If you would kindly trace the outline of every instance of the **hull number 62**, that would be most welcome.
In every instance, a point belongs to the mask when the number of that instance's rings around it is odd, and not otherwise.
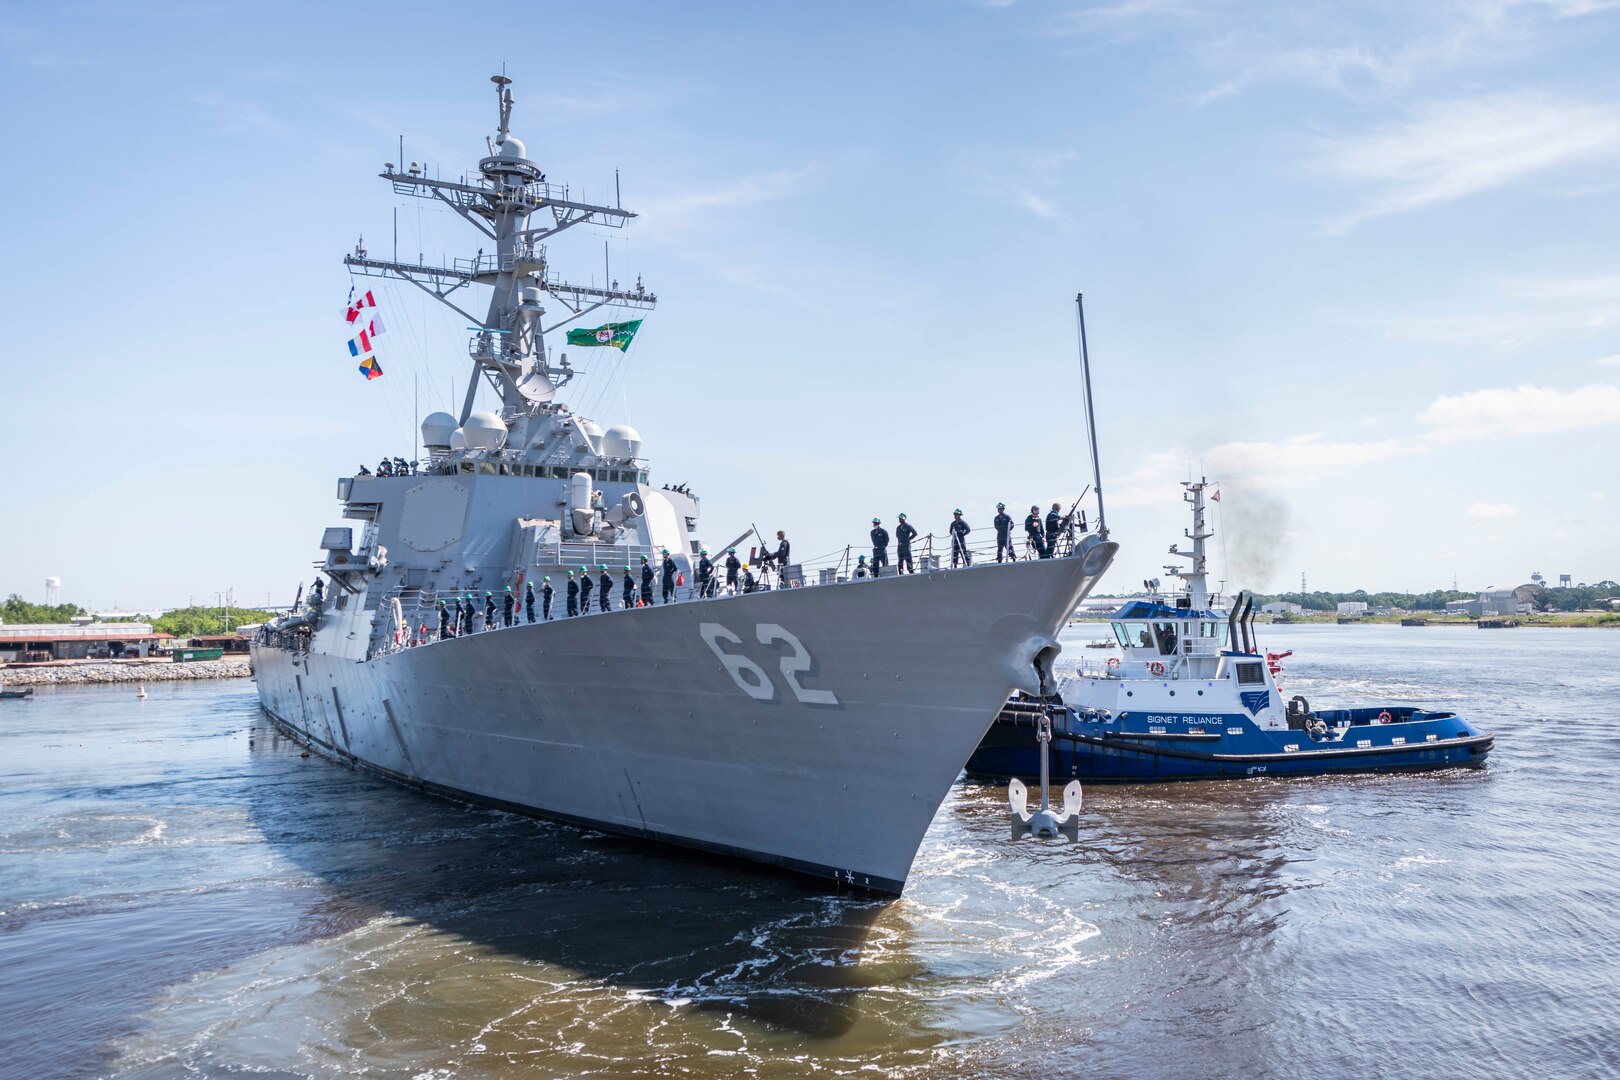
[[[765,623],[754,626],[754,637],[760,645],[784,647],[786,654],[777,658],[782,681],[801,704],[837,707],[840,703],[832,691],[804,687],[802,677],[816,675],[820,666],[798,638],[779,624]],[[743,638],[719,623],[701,623],[699,629],[703,638],[738,687],[751,697],[762,702],[777,701],[778,687],[762,667],[740,651],[744,645]]]

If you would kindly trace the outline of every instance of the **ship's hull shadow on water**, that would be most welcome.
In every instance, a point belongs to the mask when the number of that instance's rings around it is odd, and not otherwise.
[[[275,783],[255,786],[250,812],[267,842],[318,880],[331,895],[321,918],[337,933],[383,918],[404,918],[526,964],[541,965],[695,1008],[743,1016],[755,1022],[814,1038],[836,1038],[856,1024],[863,988],[907,980],[915,964],[898,950],[891,900],[863,892],[836,894],[810,880],[724,859],[458,803],[360,775],[335,762],[314,755],[294,767],[331,771],[317,801],[284,799]],[[279,773],[298,757],[300,745],[266,716],[253,751],[268,772]]]

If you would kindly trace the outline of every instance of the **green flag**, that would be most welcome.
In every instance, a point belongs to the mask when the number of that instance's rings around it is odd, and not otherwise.
[[[609,323],[594,329],[569,330],[566,339],[568,344],[575,346],[614,346],[626,352],[641,324],[642,319],[619,323]]]

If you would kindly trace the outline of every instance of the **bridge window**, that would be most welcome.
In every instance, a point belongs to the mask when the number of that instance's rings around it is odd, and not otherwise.
[[[1162,655],[1176,655],[1178,638],[1175,623],[1164,622],[1155,624],[1154,629],[1158,642],[1159,650]]]
[[[1123,648],[1154,648],[1154,643],[1149,624],[1142,622],[1112,623],[1118,641]]]

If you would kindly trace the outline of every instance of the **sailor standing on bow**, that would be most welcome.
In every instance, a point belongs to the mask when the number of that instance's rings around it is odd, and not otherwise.
[[[450,629],[450,616],[444,599],[439,599],[438,604],[438,617],[439,639],[444,640],[451,636]]]
[[[895,534],[897,545],[897,573],[915,573],[911,549],[911,542],[918,535],[916,529],[908,523],[905,513],[899,513]]]
[[[741,563],[736,554],[736,548],[730,548],[724,564],[727,589],[729,593],[734,594],[738,591],[738,577]]]
[[[624,609],[629,609],[635,606],[635,599],[636,589],[630,565],[626,564],[623,569],[624,573],[622,584],[622,603]]]
[[[890,537],[888,531],[881,526],[880,518],[873,518],[870,536],[872,543],[872,556],[869,564],[872,577],[876,578],[880,576],[882,567],[888,564],[887,549]]]
[[[568,617],[576,617],[579,613],[579,598],[580,592],[579,583],[571,569],[567,572],[566,593],[566,613]]]
[[[536,620],[534,587],[531,579],[525,582],[524,606],[527,623],[532,625]]]
[[[696,582],[698,589],[698,595],[702,598],[708,598],[711,594],[711,587],[713,583],[714,567],[710,559],[706,548],[701,548],[700,553],[700,559],[697,565],[696,574]]]
[[[552,606],[554,594],[554,590],[548,575],[543,579],[542,598],[542,616],[545,621],[550,621],[552,617]]]
[[[1007,560],[1016,561],[1016,556],[1011,538],[1011,530],[1013,526],[1013,519],[1006,512],[1004,503],[997,502],[997,513],[993,521],[996,535],[997,549],[996,560],[999,564],[1004,561],[1004,553]]]
[[[675,598],[675,582],[677,567],[667,548],[662,550],[663,558],[661,567],[662,587],[662,603],[667,604],[672,603]]]
[[[581,566],[580,571],[580,606],[581,614],[589,614],[591,610],[591,595],[594,585],[588,566]]]
[[[1033,548],[1038,558],[1047,558],[1043,537],[1042,526],[1038,506],[1032,505],[1024,524],[1028,544]]]
[[[503,601],[502,620],[503,627],[509,628],[514,625],[514,616],[515,598],[510,585],[505,586]]]
[[[953,513],[953,520],[949,526],[952,548],[952,567],[955,568],[959,565],[971,566],[971,555],[968,550],[966,538],[972,529],[963,518],[961,509],[955,509]]]
[[[1045,520],[1045,530],[1046,548],[1045,557],[1050,558],[1054,555],[1058,540],[1063,530],[1063,517],[1060,502],[1054,502]]]
[[[652,606],[654,597],[654,573],[648,557],[641,556],[640,600],[643,605]]]
[[[611,609],[613,582],[605,564],[599,564],[600,573],[598,598],[599,602],[599,611],[608,613]]]
[[[494,629],[496,625],[495,619],[496,607],[491,590],[486,590],[485,597],[485,613],[484,617],[485,621],[484,627],[486,631]]]

